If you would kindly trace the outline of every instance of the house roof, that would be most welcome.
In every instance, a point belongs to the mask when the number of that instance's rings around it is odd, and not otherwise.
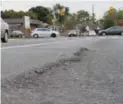
[[[23,19],[19,18],[15,19],[5,19],[3,20],[9,24],[19,24],[23,23]]]
[[[39,24],[39,25],[43,23],[42,21],[31,19],[30,22],[32,24]]]
[[[13,19],[5,19],[3,20],[9,24],[19,24],[24,23],[23,19],[21,18],[14,18],[16,19],[11,18]],[[33,24],[39,25],[43,23],[43,22],[38,20],[30,19],[30,23]]]

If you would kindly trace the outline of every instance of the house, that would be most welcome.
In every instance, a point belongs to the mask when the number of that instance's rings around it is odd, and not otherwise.
[[[24,32],[24,22],[23,18],[14,18],[10,19],[11,18],[8,19],[4,19],[4,21],[8,23],[10,28],[10,31],[16,30],[20,30],[20,31]],[[30,26],[31,30],[33,30],[38,27],[43,27],[43,22],[38,20],[30,19]]]

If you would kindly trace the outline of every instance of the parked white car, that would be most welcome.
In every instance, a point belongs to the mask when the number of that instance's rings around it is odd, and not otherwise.
[[[32,30],[31,36],[35,38],[44,37],[52,37],[54,38],[61,35],[60,34],[58,31],[54,31],[48,28],[36,28],[33,32]]]
[[[0,17],[1,27],[1,41],[5,43],[8,42],[9,30],[9,25],[1,18]]]
[[[96,32],[93,30],[89,30],[88,32],[89,36],[96,36]]]
[[[10,37],[23,37],[24,35],[24,33],[23,32],[19,30],[14,30],[16,31],[12,31],[10,35]]]
[[[77,30],[70,30],[68,33],[69,38],[70,37],[79,36],[79,31]]]

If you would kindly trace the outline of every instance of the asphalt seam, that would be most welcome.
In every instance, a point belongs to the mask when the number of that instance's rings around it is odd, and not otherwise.
[[[40,46],[50,45],[53,44],[65,42],[70,42],[75,41],[77,40],[72,40],[68,41],[61,41],[48,43],[44,43],[34,44],[24,45],[12,46],[4,47],[0,48],[1,50],[8,49],[21,48],[31,47]]]
[[[76,39],[72,40],[67,40],[54,42],[48,43],[43,43],[33,44],[23,45],[13,46],[1,47],[0,49],[3,50],[8,49],[21,48],[31,47],[40,46],[50,45],[53,44],[65,42],[69,42],[76,41]],[[86,37],[85,40],[89,40],[88,41],[94,38],[92,37]],[[107,37],[100,37],[102,38],[98,38],[101,39],[105,39]],[[81,39],[81,38],[80,37],[80,39]]]

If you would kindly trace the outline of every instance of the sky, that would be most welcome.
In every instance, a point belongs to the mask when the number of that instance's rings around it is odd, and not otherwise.
[[[99,1],[89,0],[90,1],[86,0],[87,1],[81,0],[2,0],[0,4],[1,8],[1,10],[7,10],[12,9],[16,11],[22,10],[24,11],[28,11],[29,8],[39,6],[49,7],[51,8],[57,3],[58,3],[65,6],[69,7],[70,11],[70,13],[75,13],[79,10],[85,10],[89,12],[91,15],[92,13],[92,3],[94,6],[94,13],[96,14],[96,18],[98,19],[102,17],[105,11],[107,11],[111,6],[117,9],[122,9],[123,11],[123,0],[122,1],[116,0],[97,0]]]

